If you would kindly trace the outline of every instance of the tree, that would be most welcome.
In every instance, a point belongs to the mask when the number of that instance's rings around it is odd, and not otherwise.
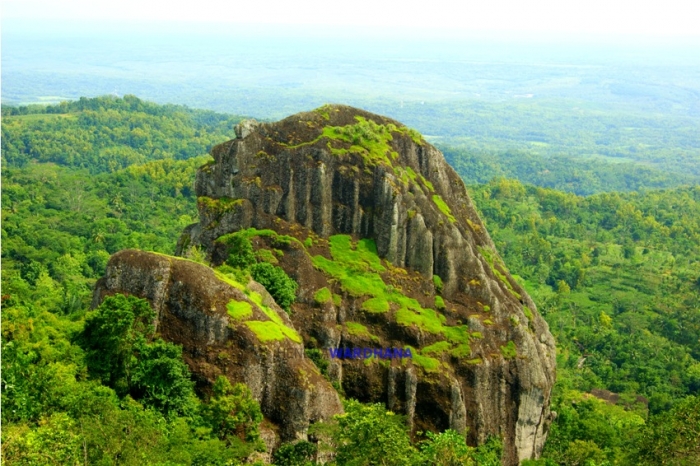
[[[112,388],[121,396],[129,394],[135,399],[142,401],[144,405],[155,408],[167,416],[174,413],[184,414],[192,411],[194,403],[194,385],[190,378],[189,370],[182,359],[182,351],[180,347],[156,337],[153,322],[155,315],[147,301],[134,297],[117,294],[106,298],[93,314],[86,318],[85,328],[77,340],[86,352],[86,361],[90,374]]]
[[[289,312],[292,304],[296,298],[297,283],[287,275],[283,269],[266,262],[262,262],[254,265],[250,268],[251,276],[265,287],[275,300],[279,306]]]
[[[219,376],[213,386],[213,394],[208,404],[204,406],[204,418],[218,438],[225,441],[229,444],[239,444],[243,441],[248,442],[255,448],[264,449],[259,432],[259,425],[263,418],[259,405],[252,395],[249,388],[245,384],[239,383],[232,386],[228,379],[223,376]]]
[[[471,466],[476,464],[472,456],[474,449],[467,446],[465,441],[465,437],[454,430],[449,429],[444,432],[437,434],[431,432],[427,432],[428,440],[420,443],[420,450],[428,464],[439,466]]]
[[[336,460],[339,465],[351,466],[370,465],[394,466],[415,464],[420,457],[415,447],[411,444],[404,416],[400,416],[386,410],[382,404],[365,405],[355,400],[345,400],[345,414],[336,416],[338,427],[334,435],[334,441],[338,445]]]
[[[670,411],[651,418],[650,422],[644,427],[637,443],[638,451],[637,458],[638,464],[678,466],[695,466],[700,465],[700,397],[690,396],[680,402]]]
[[[316,445],[307,441],[300,441],[293,444],[286,444],[281,446],[273,455],[273,464],[276,466],[311,466],[314,464],[312,461],[317,451]]]

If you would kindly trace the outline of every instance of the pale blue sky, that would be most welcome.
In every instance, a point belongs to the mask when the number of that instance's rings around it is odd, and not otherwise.
[[[255,24],[302,24],[332,26],[362,26],[379,30],[385,28],[436,29],[465,32],[498,31],[537,33],[611,34],[662,36],[700,36],[700,28],[697,21],[700,16],[700,7],[697,1],[679,0],[622,1],[617,0],[433,0],[418,2],[407,0],[256,0],[252,1],[216,0],[4,0],[2,4],[3,22],[15,20],[89,20],[153,22],[187,22]]]

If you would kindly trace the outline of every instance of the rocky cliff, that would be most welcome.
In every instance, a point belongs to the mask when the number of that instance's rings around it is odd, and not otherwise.
[[[555,375],[555,348],[552,336],[529,296],[506,270],[461,181],[438,150],[398,122],[350,107],[328,106],[269,124],[247,121],[236,127],[236,138],[211,150],[215,160],[199,169],[196,179],[200,222],[187,228],[178,244],[178,254],[185,256],[195,248],[205,251],[214,269],[238,252],[233,245],[249,241],[259,260],[279,264],[300,286],[289,318],[268,298],[250,298],[267,294],[254,283],[241,285],[221,267],[218,272],[187,261],[131,251],[119,253],[110,260],[106,277],[97,285],[95,305],[105,293],[125,292],[147,297],[160,313],[160,333],[185,347],[189,365],[201,379],[211,381],[219,372],[250,384],[267,417],[281,426],[281,438],[304,437],[308,424],[341,411],[335,391],[303,354],[302,347],[323,349],[343,347],[412,349],[412,359],[331,359],[328,375],[348,396],[364,401],[383,401],[389,409],[407,414],[414,431],[454,429],[465,432],[470,443],[479,443],[495,433],[504,439],[506,465],[539,455],[550,423],[549,399]],[[230,311],[244,302],[251,306],[252,312]]]

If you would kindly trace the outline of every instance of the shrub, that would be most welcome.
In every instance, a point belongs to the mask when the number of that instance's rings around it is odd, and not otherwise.
[[[336,416],[338,427],[333,437],[335,442],[338,446],[336,460],[338,464],[378,464],[379,459],[384,466],[415,464],[419,458],[418,453],[411,443],[404,417],[387,411],[382,404],[365,405],[353,400],[344,401],[345,408],[345,414]]]
[[[283,444],[273,455],[273,464],[276,466],[305,466],[313,464],[312,461],[318,448],[313,443],[306,441],[300,441],[293,444]]]
[[[292,304],[296,298],[296,291],[299,285],[286,274],[282,268],[265,262],[254,264],[250,269],[252,278],[263,285],[272,296],[280,307],[289,312]]]
[[[213,386],[213,395],[204,409],[204,418],[217,436],[228,444],[240,445],[241,441],[249,442],[253,447],[260,450],[264,447],[259,435],[259,425],[263,418],[259,405],[252,395],[246,384],[238,383],[232,386],[228,379],[223,376],[219,376]]]
[[[305,354],[318,368],[322,375],[327,376],[328,372],[329,361],[323,356],[323,352],[318,349],[314,348],[312,349],[306,349]]]
[[[251,241],[248,238],[241,234],[233,234],[227,238],[226,244],[229,246],[229,254],[226,263],[231,266],[244,269],[256,263],[256,258]]]

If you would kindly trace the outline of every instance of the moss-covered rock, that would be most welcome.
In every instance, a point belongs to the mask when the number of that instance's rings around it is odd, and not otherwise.
[[[510,276],[475,209],[462,181],[437,149],[423,140],[418,133],[391,119],[349,107],[329,105],[311,112],[297,114],[275,123],[245,122],[236,129],[237,138],[212,149],[215,162],[197,173],[195,187],[200,200],[200,223],[189,227],[179,244],[203,248],[217,266],[228,234],[245,234],[257,249],[284,250],[276,264],[300,285],[291,312],[295,328],[306,343],[322,348],[369,344],[375,336],[378,345],[416,348],[416,359],[409,361],[330,361],[328,375],[350,395],[366,401],[386,401],[389,408],[407,414],[414,430],[468,429],[468,441],[475,444],[494,434],[504,436],[506,464],[539,455],[550,423],[549,403],[555,374],[555,345],[546,323],[521,285]],[[274,246],[280,237],[292,238],[287,245]],[[364,326],[366,333],[346,322]],[[263,338],[285,335],[270,332]],[[258,259],[271,258],[259,252]],[[514,358],[511,343],[517,350]]]
[[[164,339],[182,345],[184,358],[204,390],[222,374],[234,382],[246,382],[267,418],[280,426],[280,435],[283,440],[291,440],[305,435],[309,424],[342,412],[342,406],[336,392],[327,380],[321,376],[313,363],[304,357],[302,338],[287,315],[260,284],[252,281],[243,284],[233,275],[220,272],[186,259],[134,250],[125,250],[111,256],[104,276],[96,284],[92,305],[96,308],[106,296],[118,293],[138,296],[147,299],[157,315],[156,329]]]

